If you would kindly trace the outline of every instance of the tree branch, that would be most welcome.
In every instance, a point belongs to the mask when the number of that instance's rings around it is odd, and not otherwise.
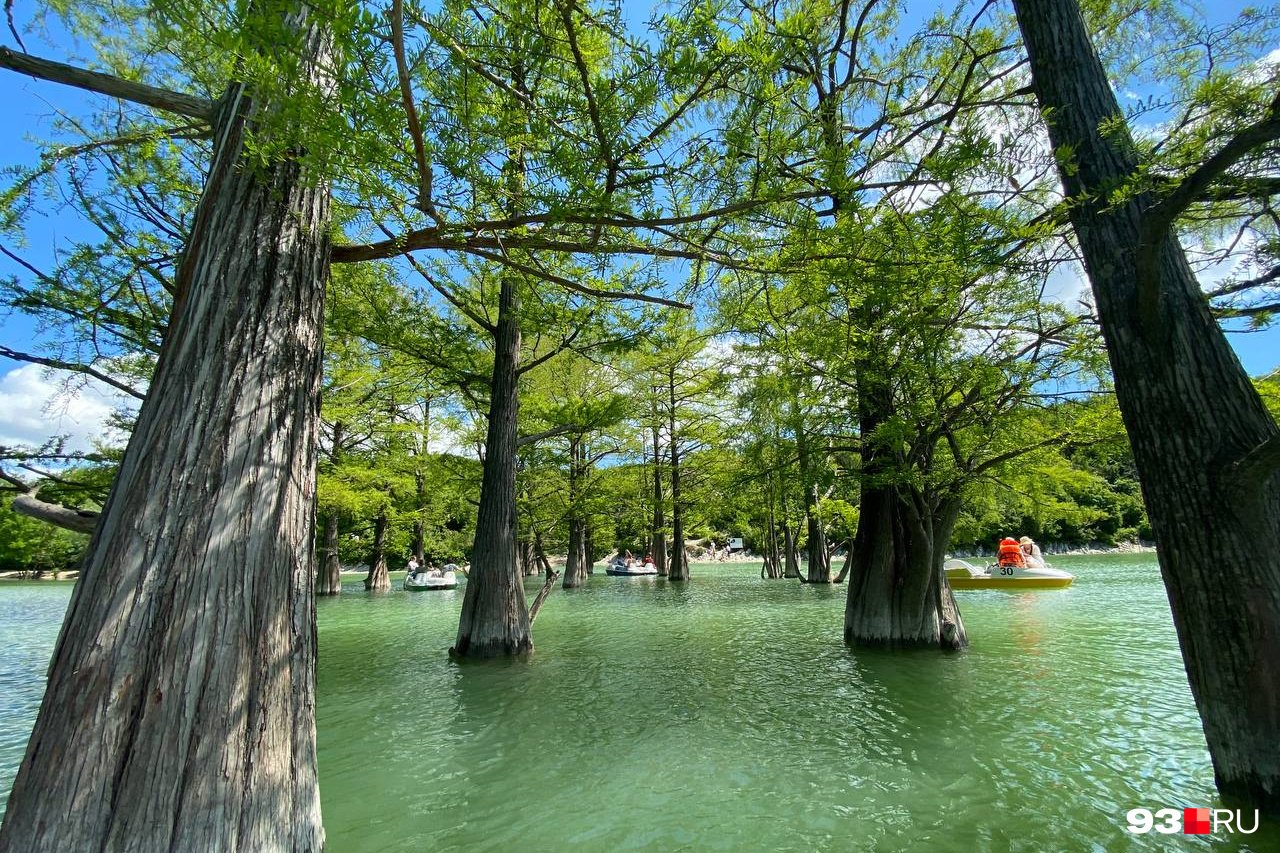
[[[27,74],[36,78],[63,84],[170,112],[186,115],[207,122],[212,120],[214,104],[206,99],[126,80],[110,75],[78,68],[69,65],[16,52],[0,45],[0,67]]]
[[[123,392],[140,400],[146,400],[146,395],[136,390],[130,386],[103,373],[90,366],[58,359],[46,358],[16,351],[4,346],[0,345],[0,357],[36,364],[57,369],[61,369],[83,374],[99,380]]]
[[[432,199],[433,172],[431,163],[427,156],[421,127],[415,104],[404,45],[403,12],[403,0],[394,0],[390,14],[392,31],[392,45],[403,107],[405,111],[408,131],[412,141],[419,179],[417,207],[435,220],[439,220]]]
[[[90,511],[73,509],[43,501],[36,497],[33,490],[14,497],[11,507],[18,513],[71,531],[88,534],[93,534],[100,514]]]
[[[585,286],[544,270],[516,261],[508,256],[478,249],[469,249],[470,253],[505,265],[524,273],[558,285],[572,291],[597,298],[613,300],[632,300],[685,309],[692,309],[692,304],[641,293],[605,291]]]
[[[1229,168],[1253,150],[1280,137],[1280,94],[1277,94],[1267,109],[1265,116],[1257,122],[1242,129],[1196,169],[1180,181],[1175,188],[1148,211],[1144,226],[1143,244],[1159,243],[1175,219],[1190,205],[1204,196],[1211,184]]]

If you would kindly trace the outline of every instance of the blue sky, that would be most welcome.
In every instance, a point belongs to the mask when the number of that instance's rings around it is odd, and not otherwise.
[[[102,433],[102,422],[117,398],[101,388],[87,388],[78,396],[59,392],[60,380],[38,367],[0,360],[0,443],[37,442],[49,434],[71,434],[75,443],[86,449],[90,439]],[[4,121],[0,121],[0,166],[31,165],[37,161],[37,151],[28,138],[47,134],[52,116],[61,111],[71,114],[84,112],[87,104],[100,102],[100,97],[55,84],[42,82],[6,70],[0,72],[0,104],[5,105]],[[1280,324],[1263,331],[1233,333],[1228,336],[1247,371],[1254,376],[1270,372],[1280,367]],[[27,233],[28,245],[20,247],[7,240],[3,243],[39,264],[50,258],[57,243],[83,232],[78,222],[46,218],[35,221]],[[36,351],[42,336],[29,317],[16,315],[0,318],[0,344],[19,350]],[[23,36],[34,54],[56,58],[65,56],[69,44],[49,45],[32,36]],[[1236,3],[1214,3],[1210,11],[1211,18],[1220,20],[1232,15],[1244,4]],[[17,267],[6,258],[0,257],[0,275],[13,274]],[[6,29],[0,39],[6,46],[18,47]],[[21,5],[14,9],[21,27]],[[1244,329],[1244,323],[1235,323],[1234,329]],[[624,4],[630,13],[635,4]]]

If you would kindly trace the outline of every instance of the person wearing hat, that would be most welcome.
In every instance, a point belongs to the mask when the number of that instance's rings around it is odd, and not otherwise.
[[[1024,556],[1025,565],[1029,568],[1044,568],[1045,564],[1040,547],[1029,536],[1022,536],[1019,541],[1020,546]]]

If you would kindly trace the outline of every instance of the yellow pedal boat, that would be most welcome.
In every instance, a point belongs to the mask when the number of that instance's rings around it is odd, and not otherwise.
[[[949,559],[944,564],[944,570],[950,587],[954,589],[1042,589],[1068,587],[1075,578],[1067,572],[1047,567],[1041,568],[1029,568],[1004,566],[978,567],[959,559]]]

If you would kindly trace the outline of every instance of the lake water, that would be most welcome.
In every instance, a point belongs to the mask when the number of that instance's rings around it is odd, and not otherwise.
[[[1070,589],[1033,592],[966,591],[957,593],[973,646],[963,653],[850,651],[840,642],[845,590],[758,579],[758,565],[695,565],[689,584],[596,575],[582,590],[555,590],[535,624],[536,653],[530,661],[463,665],[448,659],[463,591],[369,595],[353,580],[339,598],[319,601],[319,770],[330,851],[772,850],[815,851],[1280,850],[1280,826],[1269,822],[1249,836],[1130,836],[1124,814],[1133,808],[1220,806],[1155,561],[1151,555],[1058,558],[1078,579]],[[31,724],[69,590],[68,584],[0,584],[0,791],[9,788]]]

